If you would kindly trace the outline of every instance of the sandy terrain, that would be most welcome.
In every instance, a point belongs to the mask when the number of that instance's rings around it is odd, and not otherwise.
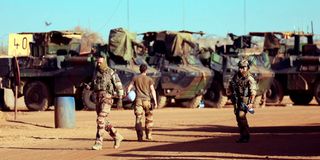
[[[36,112],[20,111],[17,115],[17,121],[13,121],[13,112],[3,112],[7,120],[0,120],[0,160],[33,160],[44,159],[49,160],[64,159],[68,160],[75,159],[79,160],[114,159],[279,159],[283,160],[292,159],[320,159],[320,107],[314,104],[308,106],[298,106],[276,107],[257,108],[255,115],[248,115],[249,123],[251,127],[252,141],[246,144],[238,144],[234,142],[238,137],[238,132],[232,108],[217,109],[209,108],[196,109],[170,108],[155,110],[155,120],[154,137],[155,141],[151,142],[137,142],[134,127],[134,115],[132,110],[112,110],[110,117],[113,124],[126,139],[119,149],[113,149],[111,139],[107,134],[103,150],[99,151],[94,151],[90,149],[94,142],[95,130],[95,112],[89,111],[76,111],[76,128],[70,129],[54,128],[54,111]]]

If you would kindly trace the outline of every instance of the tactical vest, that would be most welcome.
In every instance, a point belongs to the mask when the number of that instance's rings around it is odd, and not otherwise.
[[[249,76],[251,75],[249,75],[245,77],[238,77],[235,79],[236,87],[238,88],[235,88],[238,94],[238,96],[242,96],[247,97],[249,96]]]
[[[99,71],[94,75],[93,84],[94,91],[105,91],[110,94],[113,94],[114,90],[114,86],[112,82],[112,75],[106,71],[102,72],[99,72]]]

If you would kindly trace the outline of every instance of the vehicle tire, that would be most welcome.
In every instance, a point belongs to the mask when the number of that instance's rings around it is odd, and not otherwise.
[[[134,105],[133,107],[134,103],[132,102],[128,103],[124,103],[123,106],[124,109],[134,109]]]
[[[84,89],[83,90],[82,95],[82,99],[83,105],[85,110],[95,110],[96,108],[96,95],[92,90]]]
[[[82,98],[76,98],[75,96],[75,106],[76,104],[75,109],[78,110],[83,110],[84,108],[83,101],[82,103]]]
[[[158,103],[158,109],[164,108],[167,104],[167,97],[162,95],[158,95],[157,99]]]
[[[204,96],[204,98],[206,106],[208,106],[216,108],[223,108],[226,104],[228,100],[228,97],[223,94],[223,86],[220,85],[217,81],[213,81],[211,86]]]
[[[282,85],[275,79],[272,82],[272,83],[270,87],[267,91],[266,96],[267,100],[266,98],[266,103],[272,103],[277,104],[281,103],[282,100],[284,96],[284,93]]]
[[[314,96],[318,104],[320,105],[320,82],[319,80],[316,84],[314,92]]]
[[[4,88],[6,89],[0,89],[0,107],[3,110],[7,111],[14,110],[14,105],[15,97],[14,92],[10,89]],[[25,104],[24,97],[22,96],[17,99],[17,105],[16,103],[17,110],[25,110],[27,108]]]
[[[35,82],[28,83],[24,88],[24,98],[26,106],[29,110],[36,111],[42,111],[47,109],[51,103],[52,98],[49,91],[48,86],[44,83],[40,81],[33,81]]]
[[[83,88],[77,88],[75,96],[74,95],[75,101],[75,106],[76,104],[75,109],[78,110],[83,110],[84,108],[84,106],[82,100],[82,96]]]
[[[187,108],[195,108],[199,107],[199,103],[200,104],[203,97],[204,96],[201,95],[197,96],[188,101],[182,102],[182,105]]]
[[[313,98],[313,94],[311,93],[290,93],[289,96],[291,100],[296,105],[307,105],[311,102]]]
[[[15,103],[11,100],[15,100],[11,98],[15,98],[14,97],[13,93],[12,95],[5,94],[5,90],[8,90],[6,89],[0,89],[0,101],[1,109],[5,111],[9,111],[13,109],[15,109],[11,107],[11,104]]]

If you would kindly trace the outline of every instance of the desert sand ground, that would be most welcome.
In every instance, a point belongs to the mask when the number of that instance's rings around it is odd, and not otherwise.
[[[238,130],[231,106],[221,109],[208,108],[194,109],[188,109],[176,107],[171,107],[163,109],[158,109],[154,111],[155,126],[154,127],[154,141],[150,142],[137,142],[134,127],[134,122],[135,118],[132,110],[112,110],[110,117],[111,122],[125,138],[119,149],[113,149],[113,142],[109,135],[105,135],[105,140],[103,150],[97,151],[91,150],[94,140],[96,128],[95,122],[96,116],[94,111],[76,111],[76,127],[71,129],[63,128],[55,128],[54,115],[54,111],[33,112],[25,111],[19,111],[17,115],[17,121],[13,120],[13,112],[2,112],[6,119],[0,120],[0,160],[37,160],[41,159],[52,160],[74,160],[125,159],[279,159],[283,160],[296,159],[320,159],[320,107],[314,102],[308,106],[270,106],[263,108],[256,108],[254,115],[249,114],[248,117],[252,139],[249,143],[243,144],[234,143],[238,136]]]

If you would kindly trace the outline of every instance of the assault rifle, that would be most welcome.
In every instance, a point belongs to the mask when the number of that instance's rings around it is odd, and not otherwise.
[[[241,101],[239,104],[238,101],[237,91],[236,89],[237,87],[235,83],[233,82],[231,82],[232,87],[233,91],[231,98],[232,103],[235,105],[235,108],[241,107],[241,109],[247,111],[252,114],[254,114],[254,112],[255,112],[253,108],[249,108],[247,104],[245,104],[241,99]],[[237,105],[241,104],[240,105],[240,106]]]

